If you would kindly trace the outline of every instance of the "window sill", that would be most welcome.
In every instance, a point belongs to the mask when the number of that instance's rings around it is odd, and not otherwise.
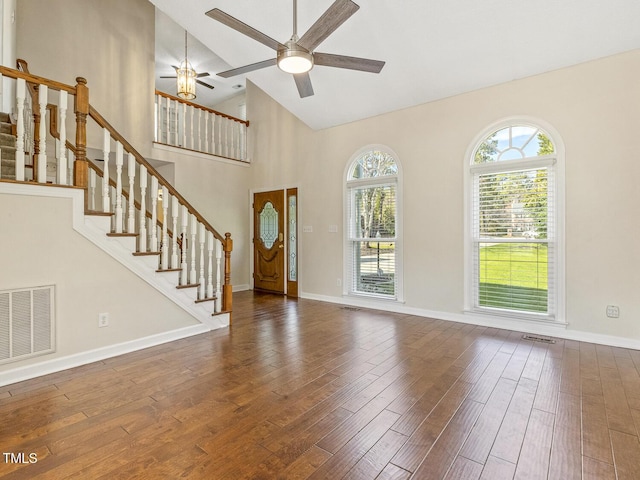
[[[475,308],[473,309],[467,309],[462,312],[466,315],[476,315],[484,317],[489,317],[509,319],[528,322],[534,324],[564,328],[568,327],[568,323],[554,318],[544,314],[540,314],[509,311],[497,309],[483,309]]]

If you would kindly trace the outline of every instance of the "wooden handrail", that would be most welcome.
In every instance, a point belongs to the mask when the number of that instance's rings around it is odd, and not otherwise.
[[[156,90],[155,89],[155,94],[187,105],[226,118],[236,122],[244,124],[249,127],[250,122],[247,120],[243,120],[232,116],[209,108],[204,106],[193,103],[172,95]]]
[[[126,139],[116,131],[114,127],[109,124],[95,108],[89,105],[89,116],[100,126],[107,129],[115,140],[122,144],[126,151],[134,155],[138,163],[144,165],[151,174],[158,179],[159,184],[166,187],[171,195],[177,198],[182,205],[186,206],[190,213],[194,215],[198,221],[204,225],[206,229],[212,232],[215,238],[219,240],[224,246],[226,241],[225,237],[218,233],[214,227],[210,225],[207,221],[180,193],[152,166],[138,151],[134,149]]]
[[[76,87],[41,77],[17,70],[5,67],[0,65],[0,74],[13,78],[21,78],[28,82],[45,85],[55,90],[62,90],[74,95],[76,94]]]

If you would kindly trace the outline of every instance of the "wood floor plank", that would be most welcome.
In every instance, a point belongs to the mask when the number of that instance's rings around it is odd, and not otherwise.
[[[231,480],[329,479],[462,479],[507,480],[516,477],[599,480],[637,478],[640,453],[640,355],[637,351],[558,339],[552,346],[524,340],[519,332],[365,309],[350,310],[334,304],[240,291],[234,298],[234,323],[232,329],[222,329],[0,388],[0,451],[35,453],[39,456],[36,464],[0,463],[0,480],[51,479],[165,479],[169,478]]]
[[[483,465],[462,457],[458,456],[447,474],[444,480],[475,480],[479,479],[483,469]]]
[[[537,382],[525,378],[521,378],[515,391],[493,445],[491,449],[491,455],[511,463],[517,464],[526,431],[534,400],[537,386]]]
[[[617,480],[630,480],[640,478],[640,443],[637,436],[631,435],[613,430],[610,430],[611,441],[617,476]]]
[[[549,467],[549,461],[553,435],[554,420],[554,415],[549,413],[533,409],[527,427],[527,431],[524,440],[520,457],[519,457],[514,480],[538,478],[547,478]]]
[[[451,421],[444,429],[423,461],[414,473],[415,477],[426,480],[438,480],[443,478],[451,467],[455,460],[458,452],[464,443],[481,411],[483,407],[481,403],[470,400],[465,401]]]
[[[583,459],[583,465],[582,476],[583,480],[616,480],[616,475],[614,466],[612,464],[601,462],[585,456]]]
[[[490,456],[484,466],[481,477],[481,480],[512,480],[515,474],[516,464],[507,461],[494,456]]]
[[[460,455],[477,463],[484,465],[488,457],[518,383],[512,380],[501,378],[479,417],[461,451]]]

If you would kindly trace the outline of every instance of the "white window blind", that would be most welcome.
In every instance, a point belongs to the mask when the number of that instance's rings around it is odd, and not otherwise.
[[[473,206],[473,267],[475,308],[484,308],[523,311],[553,317],[554,313],[555,246],[554,175],[553,165],[548,162],[537,162],[544,164],[535,168],[515,169],[505,168],[501,171],[494,162],[485,169],[476,169],[473,178],[474,187]]]

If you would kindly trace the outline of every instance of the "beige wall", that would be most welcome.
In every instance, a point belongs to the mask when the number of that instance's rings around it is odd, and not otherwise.
[[[17,367],[59,358],[198,324],[196,320],[103,251],[72,229],[72,199],[0,194],[0,216],[2,223],[0,230],[0,250],[3,254],[0,290],[55,285],[55,305],[57,352],[46,356],[0,366],[0,372],[11,370]],[[98,328],[98,313],[110,313],[110,327]]]
[[[137,149],[145,156],[149,153],[153,136],[153,108],[154,76],[154,6],[146,0],[110,0],[106,1],[88,0],[20,0],[17,6],[17,55],[29,62],[30,73],[73,85],[77,76],[86,78],[90,93],[90,103]]]
[[[635,51],[325,130],[312,132],[257,88],[248,88],[248,117],[251,121],[252,161],[252,188],[266,188],[287,184],[300,186],[301,224],[313,226],[314,233],[300,233],[300,290],[306,294],[340,299],[342,293],[335,280],[342,277],[343,247],[343,174],[348,161],[357,150],[369,144],[384,144],[396,152],[403,169],[405,307],[461,315],[464,303],[464,187],[465,155],[475,137],[492,123],[508,117],[523,116],[538,118],[556,128],[566,148],[566,315],[570,330],[640,340],[640,307],[639,282],[640,254],[637,244],[640,233],[640,189],[636,188],[640,172],[634,140],[640,127],[640,51]],[[605,318],[606,304],[620,305],[620,319]],[[341,225],[339,234],[328,233],[329,224]]]

